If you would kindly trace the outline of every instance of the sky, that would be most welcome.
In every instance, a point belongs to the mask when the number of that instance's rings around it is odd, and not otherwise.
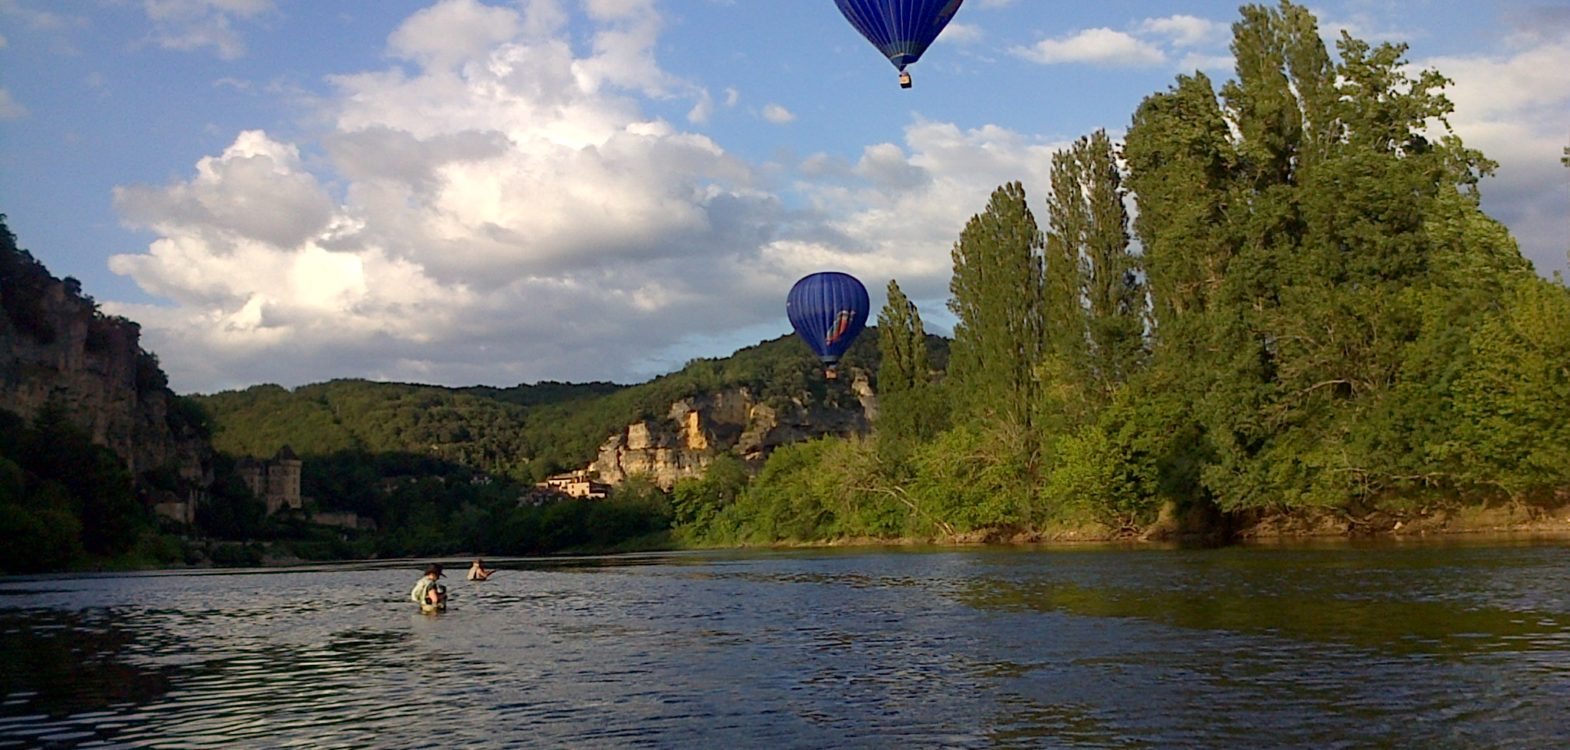
[[[270,382],[290,387],[338,378],[502,387],[548,380],[638,382],[790,332],[783,301],[793,281],[816,270],[845,270],[864,281],[878,310],[891,278],[917,303],[931,331],[947,333],[951,246],[997,185],[1018,179],[1043,217],[1052,153],[1101,127],[1120,140],[1141,100],[1197,69],[1219,82],[1231,79],[1230,32],[1238,2],[967,0],[901,90],[894,69],[824,0],[0,0],[0,209],[18,240],[57,276],[75,276],[106,312],[135,320],[179,393],[208,393]],[[1484,210],[1507,225],[1541,275],[1565,270],[1570,242],[1570,172],[1558,161],[1570,136],[1570,2],[1539,0],[1326,0],[1307,3],[1332,43],[1343,30],[1370,42],[1405,42],[1413,69],[1434,68],[1452,80],[1453,130],[1500,165],[1482,186]]]

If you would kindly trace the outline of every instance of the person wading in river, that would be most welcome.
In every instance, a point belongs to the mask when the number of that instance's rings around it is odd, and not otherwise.
[[[421,606],[422,611],[436,611],[445,609],[447,597],[445,587],[436,582],[444,575],[440,564],[431,564],[427,568],[423,577],[418,580],[411,591],[411,599]]]
[[[476,558],[473,563],[467,574],[467,581],[483,581],[488,579],[496,570],[483,568],[483,559]]]

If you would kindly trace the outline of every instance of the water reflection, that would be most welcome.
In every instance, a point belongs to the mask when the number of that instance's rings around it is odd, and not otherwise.
[[[749,746],[814,747],[1134,747],[1337,746],[1544,747],[1570,732],[1570,554],[1555,546],[1215,550],[885,550],[657,555],[565,561],[502,560],[503,572],[487,583],[451,582],[451,609],[441,616],[419,616],[403,598],[422,566],[416,563],[313,567],[308,569],[0,581],[0,632],[12,657],[0,662],[0,746],[319,747]]]
[[[0,670],[0,692],[5,696],[0,715],[0,737],[39,717],[57,718],[81,714],[94,714],[110,706],[149,699],[168,692],[171,678],[161,669],[129,663],[125,657],[135,640],[135,635],[106,614],[44,611],[28,613],[0,610],[0,638],[5,644],[4,668]]]
[[[1493,651],[1502,652],[1567,651],[1570,617],[1552,613],[1469,607],[1441,602],[1328,599],[1301,595],[1248,595],[1240,593],[1088,588],[1071,583],[992,583],[979,586],[966,600],[977,607],[1055,611],[1096,618],[1139,618],[1175,627],[1272,635],[1291,639],[1336,642],[1398,653],[1468,654]]]

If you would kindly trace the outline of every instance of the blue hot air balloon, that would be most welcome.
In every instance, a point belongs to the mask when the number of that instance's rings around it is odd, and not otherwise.
[[[787,316],[798,334],[825,364],[825,376],[830,379],[836,378],[835,368],[840,358],[863,329],[868,316],[870,303],[865,287],[855,277],[839,272],[819,272],[804,277],[793,286],[787,297]]]
[[[911,80],[905,66],[917,61],[955,15],[963,0],[835,0],[837,6],[854,27],[887,57],[900,72],[900,83],[903,88],[910,88]]]

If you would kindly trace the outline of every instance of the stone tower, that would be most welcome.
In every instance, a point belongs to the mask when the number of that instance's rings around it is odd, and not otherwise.
[[[264,500],[267,514],[271,515],[286,507],[297,510],[302,508],[301,479],[303,463],[288,445],[284,445],[270,461],[242,460],[238,467],[239,474],[257,498]]]
[[[301,478],[303,463],[288,445],[284,445],[268,465],[267,470],[267,511],[269,515],[285,507],[297,510],[302,508],[301,489]]]

